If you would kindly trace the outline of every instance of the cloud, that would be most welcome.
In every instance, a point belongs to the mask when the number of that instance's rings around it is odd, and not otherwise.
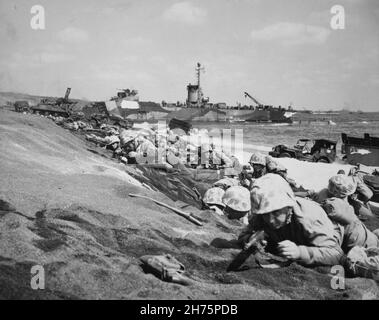
[[[278,41],[284,44],[294,45],[303,44],[322,44],[326,41],[330,34],[331,30],[321,27],[312,25],[308,25],[296,23],[284,22],[280,22],[266,27],[260,30],[253,30],[251,33],[251,37],[253,40],[266,41]]]
[[[144,46],[148,45],[152,43],[152,41],[151,39],[139,36],[135,36],[137,37],[126,38],[124,41],[124,42],[129,48],[131,47],[140,46]]]
[[[43,63],[57,63],[61,62],[70,61],[74,59],[74,58],[72,55],[63,53],[56,53],[42,52],[41,54],[36,56],[36,59],[38,59]]]
[[[64,42],[75,43],[79,43],[87,41],[89,37],[88,33],[84,30],[78,28],[72,27],[68,27],[58,33],[58,39]]]
[[[194,25],[202,24],[206,19],[207,15],[207,11],[201,7],[197,7],[189,2],[180,2],[174,4],[167,9],[163,14],[164,19],[171,21],[179,22],[187,24]]]
[[[74,60],[74,56],[68,53],[53,52],[49,50],[45,50],[37,52],[33,50],[28,52],[15,52],[10,55],[6,61],[2,61],[2,65],[6,68],[14,70],[17,69],[34,68],[40,68],[47,65],[65,62]]]

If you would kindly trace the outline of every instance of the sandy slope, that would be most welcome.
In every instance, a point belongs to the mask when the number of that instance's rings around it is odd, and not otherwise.
[[[322,163],[315,163],[303,161],[300,161],[296,159],[284,158],[278,158],[277,160],[285,166],[288,170],[288,175],[296,180],[300,184],[307,188],[317,191],[321,190],[323,188],[327,187],[329,178],[337,173],[341,169],[348,173],[352,166],[345,164],[339,164],[338,162],[330,164]]]
[[[0,298],[88,298],[111,299],[115,298],[138,299],[276,299],[300,298],[319,299],[375,298],[379,297],[377,285],[371,280],[359,279],[349,280],[346,292],[336,292],[330,288],[330,278],[313,270],[306,269],[295,264],[286,268],[275,270],[253,268],[240,273],[226,273],[225,270],[233,256],[240,251],[234,247],[232,241],[241,228],[239,222],[232,223],[207,211],[192,211],[204,221],[204,227],[196,226],[168,210],[146,201],[127,197],[129,192],[146,194],[170,204],[174,204],[165,195],[142,188],[139,183],[123,171],[122,166],[101,155],[102,151],[96,149],[71,133],[57,126],[49,120],[32,115],[26,115],[0,110]],[[194,280],[193,285],[186,287],[161,281],[153,275],[144,273],[137,258],[144,254],[171,253],[185,265],[189,276]],[[46,272],[46,290],[34,291],[30,289],[30,267],[37,264],[44,265]]]

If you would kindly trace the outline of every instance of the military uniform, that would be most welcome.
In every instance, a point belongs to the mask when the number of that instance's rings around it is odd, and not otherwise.
[[[241,233],[240,237],[241,241],[246,241],[249,235],[258,230],[264,230],[268,237],[267,249],[273,253],[277,253],[277,246],[279,242],[286,240],[291,241],[297,245],[300,252],[300,256],[297,260],[300,264],[309,265],[334,265],[339,264],[343,254],[341,247],[343,236],[343,229],[337,224],[333,224],[319,204],[309,200],[295,197],[288,183],[281,176],[274,174],[268,174],[265,176],[256,180],[251,191],[252,211],[252,216],[246,229]],[[263,215],[285,208],[286,207],[292,208],[292,213],[284,226],[279,229],[274,229],[264,222]]]

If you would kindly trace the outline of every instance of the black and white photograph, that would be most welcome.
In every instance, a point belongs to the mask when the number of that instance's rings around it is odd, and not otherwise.
[[[132,302],[127,312],[136,319],[163,319],[198,316],[202,319],[241,319],[247,300],[379,300],[379,0],[0,0],[0,300],[119,300]]]

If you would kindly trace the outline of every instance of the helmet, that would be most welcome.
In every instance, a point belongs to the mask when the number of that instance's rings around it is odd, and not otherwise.
[[[240,186],[233,186],[229,188],[228,188],[225,193],[222,199],[222,201],[225,205],[226,206],[233,210],[241,212],[246,212],[250,210],[251,209],[251,205],[250,194],[249,190],[244,187]]]
[[[180,162],[179,158],[176,156],[175,155],[172,151],[168,151],[166,154],[166,161],[173,166],[179,164]]]
[[[171,134],[167,137],[167,141],[174,144],[175,143],[179,140],[179,139],[178,135],[176,135],[172,133],[173,134]]]
[[[135,131],[122,129],[119,135],[120,142],[123,146],[124,145],[133,140],[137,137],[138,133],[138,132]]]
[[[294,207],[296,203],[295,197],[293,192],[290,186],[287,181],[277,174],[269,173],[255,181],[252,187],[251,193],[252,211],[253,214],[264,214],[269,213],[273,211],[279,210],[285,207]]]
[[[266,156],[260,153],[253,153],[251,156],[249,163],[252,164],[259,164],[265,166],[266,164]]]
[[[219,180],[212,185],[215,187],[219,187],[225,190],[233,186],[237,186],[239,185],[239,181],[235,179],[227,177],[220,180]]]
[[[108,141],[107,145],[111,145],[115,143],[120,143],[120,139],[116,136],[112,135],[114,136],[110,136],[108,139],[109,143]]]
[[[132,151],[128,153],[128,157],[133,158],[137,157],[137,152]]]
[[[329,179],[329,183],[328,188],[329,192],[336,197],[340,198],[344,198],[352,194],[356,191],[357,184],[356,183],[351,176],[346,176],[341,174],[337,174],[339,175],[334,176]]]
[[[268,171],[272,173],[275,172],[286,172],[287,170],[284,166],[279,163],[270,156],[267,156],[266,158],[266,162]]]
[[[203,202],[208,205],[218,205],[224,207],[225,207],[224,203],[222,201],[223,196],[225,192],[222,188],[217,187],[213,187],[209,189],[208,189],[204,195],[203,198]]]

